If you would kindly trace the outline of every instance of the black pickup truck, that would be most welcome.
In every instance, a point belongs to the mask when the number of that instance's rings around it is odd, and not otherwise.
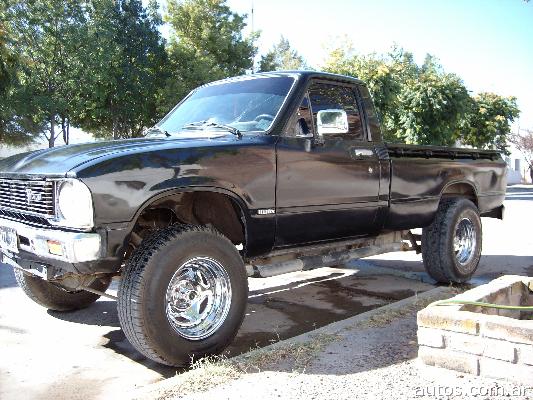
[[[248,295],[247,276],[263,277],[329,265],[340,265],[352,259],[391,251],[410,250],[421,252],[428,272],[438,282],[466,282],[476,270],[481,254],[481,216],[502,218],[506,179],[505,164],[497,151],[389,144],[382,142],[380,128],[367,87],[358,79],[324,73],[295,71],[249,75],[210,83],[193,91],[143,138],[65,146],[18,155],[0,161],[0,245],[3,262],[13,266],[18,283],[30,298],[49,309],[64,311],[86,307],[104,294],[114,276],[121,278],[117,298],[120,323],[128,339],[144,356],[166,365],[185,365],[194,357],[220,352],[232,341],[243,320]],[[420,236],[409,231],[415,228],[423,228]]]

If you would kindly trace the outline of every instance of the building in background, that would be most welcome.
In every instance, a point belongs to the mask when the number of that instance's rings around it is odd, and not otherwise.
[[[521,151],[511,144],[509,147],[510,155],[504,157],[507,164],[508,176],[507,174],[508,184],[516,184],[525,183],[530,184],[532,183],[529,165]],[[520,129],[520,121],[518,120],[513,125],[512,134],[528,133],[529,129]]]
[[[507,164],[507,180],[507,184],[532,183],[528,164],[521,152],[517,150],[514,146],[510,146],[511,154],[508,156],[504,157]]]

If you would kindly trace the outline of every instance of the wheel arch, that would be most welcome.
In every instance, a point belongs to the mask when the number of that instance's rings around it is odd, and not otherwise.
[[[135,237],[140,233],[151,226],[156,229],[176,223],[211,225],[235,244],[242,244],[244,253],[246,253],[246,243],[247,245],[249,212],[244,201],[236,194],[226,189],[215,187],[190,187],[188,188],[176,188],[155,195],[146,201],[136,213],[130,224],[130,233],[126,240],[126,247],[137,247],[143,237]]]
[[[453,181],[446,184],[443,188],[440,195],[440,201],[446,198],[457,197],[465,198],[470,200],[479,208],[478,194],[475,185],[470,182],[466,181]]]

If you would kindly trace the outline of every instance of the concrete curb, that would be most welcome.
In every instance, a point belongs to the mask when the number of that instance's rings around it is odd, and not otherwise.
[[[346,331],[360,323],[380,314],[396,310],[400,310],[414,303],[419,300],[434,298],[437,300],[452,297],[455,293],[452,292],[449,287],[437,287],[427,291],[396,302],[392,303],[386,305],[322,327],[285,340],[280,341],[264,347],[247,352],[230,359],[239,362],[247,359],[260,352],[266,352],[273,351],[287,346],[309,342],[319,335],[335,335]],[[181,378],[179,375],[138,389],[131,393],[131,397],[138,399],[149,399],[158,397],[157,393],[161,393],[171,389],[178,384],[173,382]]]

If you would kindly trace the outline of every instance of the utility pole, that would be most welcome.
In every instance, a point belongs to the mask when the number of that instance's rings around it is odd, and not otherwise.
[[[253,39],[255,31],[254,28],[254,1],[252,0],[251,3],[251,33]],[[256,55],[254,50],[252,62],[252,74],[256,73],[255,72],[255,61]]]
[[[252,0],[251,5],[251,23],[252,35],[254,32],[254,4],[253,0]]]

